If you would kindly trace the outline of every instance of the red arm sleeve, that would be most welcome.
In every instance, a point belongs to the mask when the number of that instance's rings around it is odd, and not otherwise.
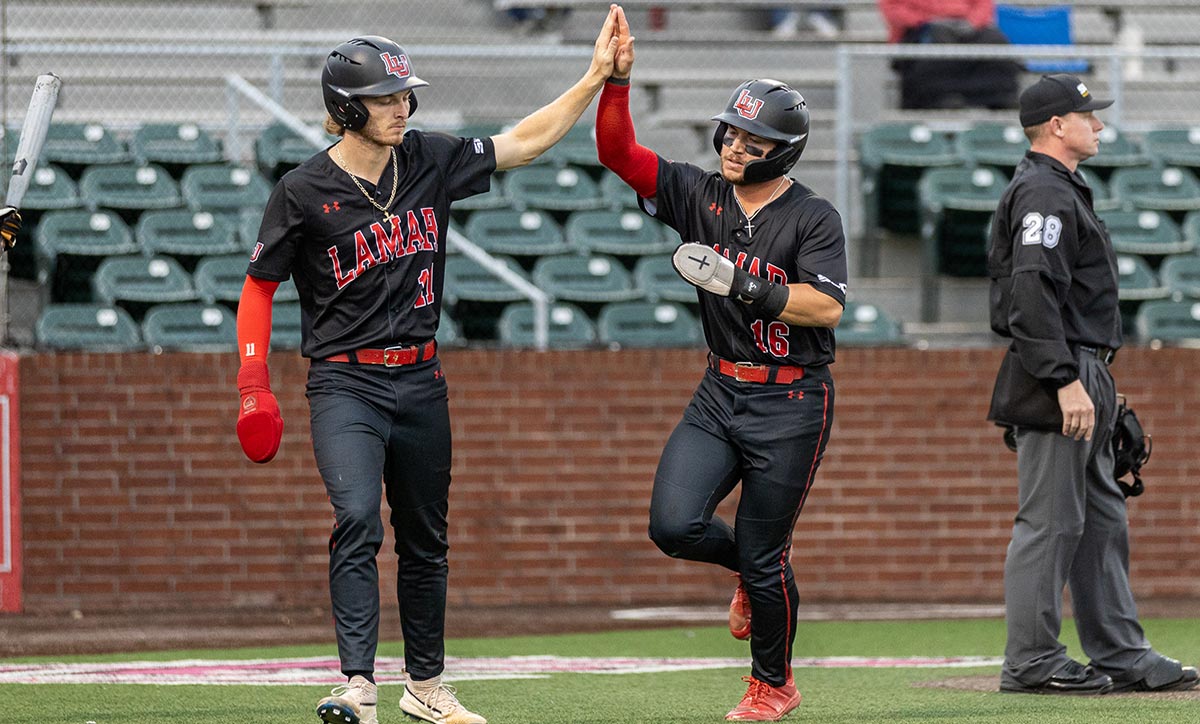
[[[257,278],[248,275],[241,294],[237,315],[237,331],[240,357],[243,365],[252,360],[266,362],[271,330],[273,296],[280,283]]]
[[[658,167],[658,157],[653,151],[636,143],[635,131],[629,109],[629,86],[605,82],[597,109],[596,133],[598,158],[603,165],[613,171],[643,198],[654,198],[656,194]]]

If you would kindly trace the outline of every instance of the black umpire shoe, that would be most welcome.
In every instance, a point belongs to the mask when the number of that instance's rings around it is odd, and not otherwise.
[[[1136,681],[1123,680],[1118,677],[1114,677],[1114,685],[1113,692],[1166,692],[1190,690],[1200,685],[1200,671],[1194,666],[1183,666],[1178,678],[1164,683],[1150,684],[1147,678],[1143,678]]]
[[[1011,693],[1070,695],[1100,695],[1113,691],[1114,683],[1111,677],[1073,660],[1071,660],[1049,678],[1035,685],[1027,685],[1019,682],[1001,681],[1000,691]]]

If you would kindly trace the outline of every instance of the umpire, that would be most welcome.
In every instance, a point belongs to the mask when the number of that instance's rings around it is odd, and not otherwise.
[[[1103,694],[1112,691],[1162,691],[1192,689],[1200,680],[1197,670],[1152,650],[1139,623],[1128,576],[1128,527],[1123,494],[1114,479],[1111,442],[1116,414],[1116,391],[1109,367],[1122,338],[1115,253],[1104,225],[1095,215],[1091,190],[1075,169],[1080,162],[1097,154],[1102,123],[1093,113],[1113,103],[1093,97],[1078,77],[1060,74],[1044,76],[1020,95],[1019,118],[1031,146],[999,203],[988,246],[991,327],[1011,342],[997,376],[988,419],[1013,429],[1018,458],[1019,505],[1005,567],[1007,642],[999,689],[1010,693]],[[1069,658],[1059,640],[1064,585],[1070,586],[1078,635],[1091,663],[1086,666]]]

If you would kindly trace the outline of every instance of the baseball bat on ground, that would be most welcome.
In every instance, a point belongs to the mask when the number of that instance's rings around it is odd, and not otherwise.
[[[5,200],[5,205],[19,209],[44,144],[61,85],[61,78],[49,72],[38,77],[23,124]]]

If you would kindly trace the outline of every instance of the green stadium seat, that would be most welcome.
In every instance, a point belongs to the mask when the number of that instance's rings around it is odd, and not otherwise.
[[[31,214],[32,210],[41,211],[71,209],[79,208],[82,204],[77,183],[60,167],[49,165],[39,167],[35,169],[20,207],[24,223],[29,224],[36,223],[37,217]]]
[[[581,348],[594,345],[597,338],[596,327],[583,310],[572,304],[559,302],[549,305],[547,325],[547,345],[553,348]],[[526,348],[535,347],[535,321],[534,306],[527,301],[508,305],[501,314],[498,325],[499,340],[505,347]]]
[[[1185,298],[1200,299],[1200,256],[1192,255],[1178,255],[1165,258],[1160,269],[1160,275],[1163,283],[1174,299],[1181,300]]]
[[[670,301],[693,305],[698,304],[697,289],[682,278],[674,268],[670,254],[655,256],[648,256],[638,260],[634,268],[634,276],[636,287],[644,296],[649,302]]]
[[[272,321],[270,345],[271,350],[300,350],[302,339],[301,325],[302,313],[301,308],[298,302],[273,303],[272,310]]]
[[[435,337],[439,350],[447,348],[456,348],[465,346],[467,341],[463,336],[458,322],[447,313],[443,311],[441,315],[438,328]]]
[[[1115,193],[1109,184],[1093,171],[1078,166],[1076,171],[1087,183],[1093,194],[1093,207],[1095,211],[1100,212],[1115,210],[1123,207],[1123,202]]]
[[[135,228],[135,235],[145,254],[160,254],[175,257],[189,271],[194,270],[201,257],[242,252],[243,248],[238,235],[235,217],[227,214],[216,214],[205,211],[196,212],[182,209],[146,211],[141,215]]]
[[[143,164],[156,163],[173,170],[182,170],[186,165],[220,163],[223,159],[220,143],[210,134],[193,123],[151,123],[138,128],[133,134],[130,149],[136,161]]]
[[[835,331],[835,338],[837,346],[891,346],[903,344],[903,337],[899,323],[892,318],[878,305],[864,302],[847,301],[840,321]]]
[[[462,300],[507,303],[525,300],[524,295],[506,283],[469,257],[459,255],[447,258],[444,273],[444,290],[443,295],[446,303],[452,306]],[[513,259],[507,257],[495,257],[510,269],[523,277],[529,277]]]
[[[129,163],[133,158],[122,143],[111,134],[103,125],[92,123],[50,123],[43,149],[43,157],[47,162],[58,164],[73,172],[88,166]]]
[[[917,187],[924,170],[931,168],[953,166],[961,164],[961,158],[947,134],[930,129],[927,125],[910,123],[879,124],[864,133],[859,141],[864,234],[860,271],[865,276],[877,275],[881,229],[904,234],[915,234],[920,228]]]
[[[122,306],[136,319],[140,319],[151,306],[174,302],[190,302],[198,298],[191,277],[176,260],[170,257],[121,256],[107,258],[100,264],[92,278],[93,298],[99,302]]]
[[[1196,170],[1200,169],[1200,126],[1186,129],[1162,130],[1153,130],[1144,134],[1144,144],[1147,152],[1153,156],[1160,164],[1177,166]]]
[[[606,206],[615,209],[630,209],[639,210],[636,192],[618,176],[613,172],[606,170],[602,173],[599,185],[600,194]]]
[[[1200,302],[1189,300],[1182,301],[1164,300],[1156,300],[1143,303],[1137,313],[1135,323],[1136,334],[1142,341],[1175,344],[1187,346],[1200,346]]]
[[[551,161],[583,167],[601,167],[597,154],[594,125],[577,122],[559,142],[549,149],[545,155],[549,157]]]
[[[1165,284],[1160,283],[1159,277],[1143,257],[1132,254],[1121,253],[1117,257],[1118,279],[1118,292],[1120,301],[1138,302],[1153,299],[1161,299],[1168,296],[1169,290]],[[1136,305],[1128,305],[1131,311],[1136,309]]]
[[[502,209],[511,207],[511,202],[506,193],[504,185],[500,179],[493,178],[488,192],[452,202],[452,210],[457,214],[488,209]]]
[[[506,173],[504,181],[506,193],[515,207],[523,208],[543,209],[553,211],[571,211],[598,208],[604,204],[597,185],[586,172],[578,168],[547,165],[536,165],[514,169]]]
[[[603,303],[634,300],[641,297],[641,292],[634,288],[631,275],[617,259],[604,255],[594,255],[586,257],[572,255],[540,258],[535,264],[532,275],[535,284],[556,300],[584,303]]]
[[[1115,251],[1119,253],[1146,255],[1160,255],[1185,253],[1194,249],[1195,244],[1194,240],[1185,239],[1179,227],[1167,213],[1155,210],[1127,211],[1108,211],[1099,215],[1106,226]]]
[[[41,219],[34,232],[32,247],[37,258],[38,280],[50,286],[50,299],[54,302],[92,302],[91,278],[104,259],[113,256],[137,254],[139,249],[127,224],[115,213],[108,211],[92,211],[76,210],[48,211]]]
[[[1100,133],[1101,152],[1082,162],[1079,166],[1095,170],[1103,178],[1108,179],[1115,169],[1148,166],[1151,162],[1151,158],[1136,141],[1113,126],[1106,126]]]
[[[628,209],[622,210],[599,209],[574,212],[568,218],[565,228],[566,242],[579,252],[609,254],[619,257],[638,257],[671,252],[675,246],[664,234],[662,224],[640,211]]]
[[[1151,209],[1177,213],[1180,219],[1188,211],[1200,209],[1200,181],[1190,169],[1172,166],[1162,168],[1138,168],[1120,169],[1114,172],[1110,180],[1114,193],[1126,203],[1140,209]]]
[[[276,181],[288,171],[316,154],[318,149],[283,124],[274,123],[262,131],[255,141],[255,155],[258,167],[262,174],[268,178]],[[326,136],[330,145],[338,140],[335,136]]]
[[[127,221],[132,222],[140,212],[145,210],[175,208],[181,206],[181,198],[178,186],[165,169],[157,165],[122,164],[106,166],[91,166],[84,170],[80,183],[80,190],[85,204],[91,209],[104,208],[118,210]]]
[[[995,210],[1008,182],[1007,177],[997,170],[985,167],[927,168],[918,185],[921,236],[927,259],[935,263],[939,273],[955,276],[986,276],[986,231],[989,218]]]
[[[54,350],[131,351],[142,348],[140,328],[127,311],[118,307],[94,304],[77,303],[61,304],[51,303],[43,309],[36,324],[35,335],[38,346]]]
[[[263,209],[266,204],[272,189],[267,180],[255,170],[236,166],[222,165],[189,166],[183,174],[181,185],[184,200],[189,208],[195,211],[207,211],[215,213],[238,213],[244,208]]]
[[[489,209],[474,212],[467,221],[463,231],[465,237],[490,253],[521,257],[536,257],[568,253],[570,249],[564,238],[562,228],[547,212],[540,210]]]
[[[175,350],[199,352],[224,352],[237,350],[237,330],[235,314],[223,306],[198,303],[158,304],[147,310],[142,324],[143,340],[152,351]]]
[[[243,253],[203,257],[197,264],[192,278],[199,299],[207,304],[224,303],[236,304],[240,300],[241,292],[245,283],[248,264],[248,260]]]
[[[671,302],[628,301],[611,303],[604,306],[599,313],[598,324],[600,339],[602,343],[612,348],[667,348],[700,346],[702,339],[701,327],[694,315],[682,304]]]
[[[244,250],[251,251],[257,242],[258,234],[261,225],[264,212],[264,208],[244,208],[238,214],[238,234]]]
[[[956,144],[959,155],[970,164],[994,166],[1004,169],[1010,175],[1029,149],[1029,142],[1020,126],[1014,124],[980,123],[958,134],[956,138]]]

